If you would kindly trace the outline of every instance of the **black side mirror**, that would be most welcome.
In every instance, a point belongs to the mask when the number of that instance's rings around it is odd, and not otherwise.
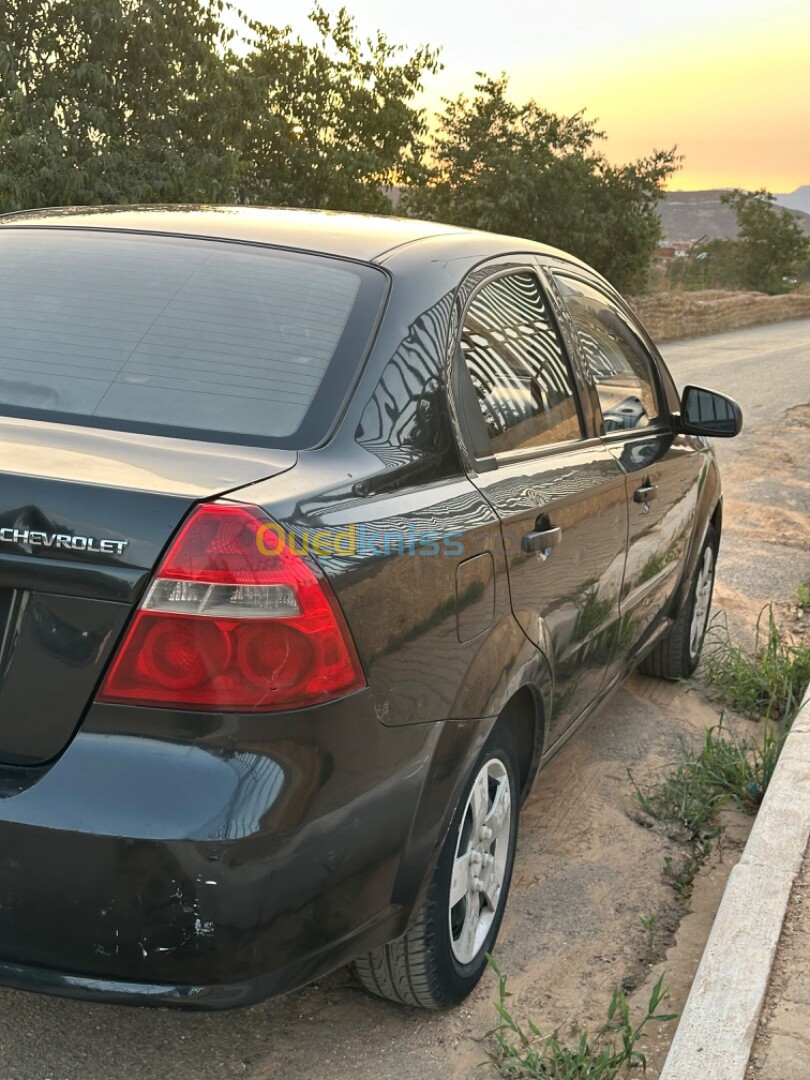
[[[734,437],[741,431],[743,423],[742,411],[735,400],[710,390],[690,385],[685,387],[682,395],[679,428],[683,433],[714,437]]]

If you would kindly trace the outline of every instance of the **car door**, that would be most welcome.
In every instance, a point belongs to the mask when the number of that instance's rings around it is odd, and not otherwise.
[[[624,569],[627,525],[624,474],[615,455],[598,439],[590,409],[582,407],[572,363],[532,259],[477,270],[460,313],[454,389],[460,405],[461,425],[469,450],[470,476],[499,516],[505,550],[512,608],[525,633],[546,653],[555,675],[553,716],[548,721],[547,744],[553,742],[598,695],[614,648],[619,617],[619,598]]]
[[[623,644],[632,651],[641,647],[660,622],[681,577],[696,510],[701,471],[705,464],[698,440],[673,433],[664,374],[644,340],[643,332],[624,305],[603,285],[572,272],[554,271],[555,280],[576,331],[581,357],[595,385],[601,416],[602,441],[626,474],[629,529],[627,562],[621,597]]]

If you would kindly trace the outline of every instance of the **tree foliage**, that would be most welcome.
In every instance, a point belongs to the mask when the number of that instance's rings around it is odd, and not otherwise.
[[[663,185],[678,165],[675,150],[658,151],[629,165],[613,166],[594,146],[604,136],[582,112],[566,118],[547,111],[533,100],[518,106],[507,98],[507,77],[489,78],[479,74],[475,96],[448,101],[430,150],[433,165],[420,187],[407,194],[407,212],[457,224],[526,237],[555,245],[585,259],[621,288],[637,287],[645,276],[650,257],[661,236],[656,206],[663,193]]]
[[[228,46],[234,33],[222,26],[223,3],[202,4],[192,0],[3,0],[0,16],[0,207],[7,209],[53,205],[220,199],[228,190],[236,168],[233,62]]]
[[[246,19],[224,0],[4,0],[0,12],[0,209],[72,204],[205,201],[269,202],[341,209],[391,209],[380,187],[416,175],[425,118],[412,103],[426,73],[437,69],[436,52],[424,47],[404,56],[381,35],[364,44],[344,9],[331,18],[319,7],[311,15],[319,36],[312,46],[292,36],[291,32]]]
[[[744,285],[754,290],[772,293],[784,290],[783,277],[797,272],[810,256],[810,239],[803,232],[794,214],[786,209],[777,207],[774,195],[763,189],[753,193],[737,189],[721,195],[721,200],[735,212],[739,229],[740,268]]]
[[[448,102],[434,134],[429,136],[424,114],[415,104],[426,76],[438,69],[437,52],[428,46],[403,51],[380,34],[363,42],[345,8],[330,17],[320,6],[311,13],[315,36],[306,43],[289,30],[245,18],[226,0],[4,0],[0,9],[0,211],[49,205],[150,202],[239,202],[389,212],[388,186],[404,186],[406,212],[545,241],[580,255],[624,288],[639,285],[660,233],[655,206],[677,161],[674,151],[658,151],[629,165],[614,167],[595,146],[603,135],[582,112],[566,118],[544,110],[534,100],[519,106],[508,100],[506,79],[479,78],[474,97]]]
[[[425,118],[412,104],[426,73],[437,71],[437,52],[423,46],[406,56],[381,33],[365,43],[358,42],[353,23],[344,8],[333,18],[317,7],[311,17],[319,36],[311,47],[291,38],[288,31],[252,22],[254,41],[245,61],[247,98],[243,109],[244,127],[241,142],[242,164],[237,191],[242,200],[271,204],[391,213],[392,205],[384,190],[394,184],[413,182],[420,174]]]

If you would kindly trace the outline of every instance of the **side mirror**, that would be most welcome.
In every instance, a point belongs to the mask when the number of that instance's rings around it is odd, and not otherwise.
[[[743,423],[742,411],[735,400],[710,390],[690,385],[683,390],[679,426],[683,433],[713,437],[734,437],[741,431]]]

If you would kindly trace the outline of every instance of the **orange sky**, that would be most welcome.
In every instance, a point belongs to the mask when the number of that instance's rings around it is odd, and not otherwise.
[[[685,160],[670,187],[689,189],[736,186],[754,189],[764,186],[775,192],[790,192],[803,183],[810,184],[810,3],[802,35],[786,34],[784,25],[763,27],[763,35],[755,40],[748,27],[723,29],[723,50],[717,36],[676,36],[667,49],[653,49],[642,55],[628,47],[603,55],[582,56],[576,81],[559,79],[542,100],[555,111],[572,112],[582,107],[600,118],[600,126],[608,133],[607,152],[617,162],[642,155],[651,148],[677,145]],[[517,97],[530,96],[537,76],[528,68],[513,72],[513,89]]]
[[[370,0],[343,0],[364,35],[383,29],[392,41],[411,46],[424,42],[442,46],[443,72],[428,82],[423,104],[435,109],[443,96],[453,96],[472,87],[475,70],[509,73],[514,99],[535,98],[552,111],[571,113],[584,108],[609,135],[604,150],[617,163],[677,144],[686,161],[670,183],[671,188],[742,187],[787,192],[810,182],[810,0],[647,0],[645,5],[614,0],[567,0],[554,4],[538,0],[399,0],[395,4]],[[238,5],[255,16],[310,37],[306,15],[313,4],[308,0],[242,0]],[[323,2],[329,11],[341,4]]]

